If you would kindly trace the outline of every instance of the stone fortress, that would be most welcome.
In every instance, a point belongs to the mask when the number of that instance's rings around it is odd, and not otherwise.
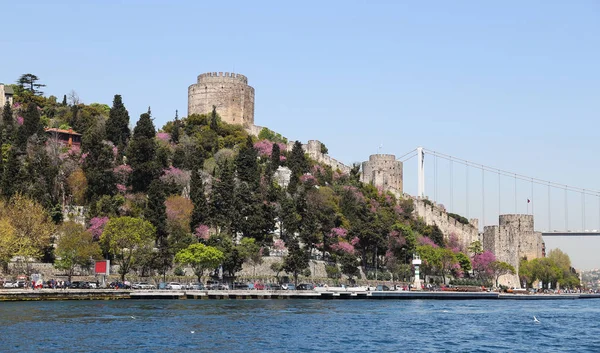
[[[237,124],[247,127],[254,125],[254,88],[248,85],[248,81],[246,76],[239,74],[224,72],[212,72],[199,75],[197,79],[197,83],[190,85],[188,89],[188,116],[192,114],[203,114],[212,112],[213,106],[215,106],[223,121],[232,124]]]
[[[451,234],[456,235],[461,245],[466,248],[473,242],[477,240],[481,241],[484,250],[488,250],[494,253],[499,261],[507,262],[515,268],[518,274],[502,276],[499,281],[500,284],[519,288],[518,271],[519,262],[521,258],[533,259],[545,256],[541,233],[534,231],[533,215],[500,215],[499,226],[486,226],[483,233],[479,233],[479,223],[477,219],[471,219],[468,224],[462,224],[448,214],[440,205],[418,198],[403,193],[403,163],[390,154],[375,154],[370,156],[368,161],[362,163],[361,181],[393,193],[397,197],[412,198],[415,206],[414,213],[429,225],[437,225],[447,240]],[[242,125],[248,133],[257,136],[264,127],[254,124],[254,88],[248,85],[247,77],[241,74],[217,72],[212,72],[199,75],[196,83],[188,87],[188,115],[210,113],[214,105],[224,122]],[[310,140],[302,146],[306,153],[313,159],[343,173],[349,173],[352,168],[321,152],[321,141]],[[291,150],[294,142],[290,142],[286,149]]]
[[[370,183],[385,190],[391,191],[393,193],[397,196],[402,195],[403,189],[403,162],[396,160],[395,155],[387,154],[376,154],[370,156],[368,161],[363,162],[362,165],[361,181],[364,183]]]

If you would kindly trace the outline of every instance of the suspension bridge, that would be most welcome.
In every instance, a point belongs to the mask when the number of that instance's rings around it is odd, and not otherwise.
[[[417,147],[397,159],[405,164],[413,158],[417,157],[417,197],[424,198],[444,206],[448,212],[459,214],[467,218],[478,218],[481,226],[497,224],[499,215],[508,213],[533,215],[536,220],[536,230],[541,232],[543,237],[556,236],[600,236],[600,191],[562,184],[485,165],[421,147]],[[404,173],[406,178],[411,174]]]

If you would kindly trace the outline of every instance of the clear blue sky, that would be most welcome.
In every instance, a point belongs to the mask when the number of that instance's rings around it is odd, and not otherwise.
[[[183,117],[187,112],[187,87],[195,82],[197,74],[212,71],[233,71],[245,74],[256,91],[255,122],[296,140],[318,139],[326,143],[332,156],[346,163],[362,161],[378,151],[400,155],[420,145],[462,158],[531,176],[590,189],[600,189],[599,139],[600,83],[600,3],[596,1],[511,1],[494,4],[472,1],[415,3],[339,1],[287,3],[283,2],[101,1],[11,2],[3,2],[3,34],[0,38],[0,82],[12,83],[23,73],[36,73],[47,86],[46,93],[60,97],[74,89],[84,103],[111,103],[114,94],[121,94],[133,121],[151,105],[157,128],[173,117],[177,108]],[[587,240],[568,253],[580,251],[582,260],[573,261],[583,267],[600,267],[600,259],[584,252],[583,247],[600,252],[600,241]],[[588,228],[600,228],[599,204],[595,200],[586,210]],[[536,219],[541,230],[549,223],[540,197],[535,197]],[[413,164],[406,164],[406,191],[416,192]],[[454,196],[456,212],[466,214],[466,197]],[[514,196],[504,198],[503,212],[514,212]],[[526,212],[527,191],[520,192],[518,212]],[[570,209],[569,224],[581,223],[581,215]],[[486,206],[487,223],[494,223],[493,205]],[[553,214],[563,214],[564,201],[552,206]],[[469,206],[469,216],[482,218],[474,206]],[[510,180],[502,192],[511,195]],[[465,185],[464,177],[455,176],[454,181]],[[476,189],[470,195],[477,201]]]

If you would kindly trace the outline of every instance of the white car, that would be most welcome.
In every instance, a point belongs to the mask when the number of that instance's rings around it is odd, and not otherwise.
[[[5,282],[3,285],[4,288],[18,288],[18,284],[15,282]]]
[[[166,284],[165,288],[169,290],[179,290],[183,289],[183,285],[177,282],[170,282]]]

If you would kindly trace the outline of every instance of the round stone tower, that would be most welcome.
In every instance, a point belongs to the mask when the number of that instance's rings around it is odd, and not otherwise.
[[[403,166],[402,162],[396,160],[395,155],[387,154],[377,154],[369,156],[369,161],[362,162],[362,174],[361,178],[363,183],[372,183],[374,186],[382,188],[385,190],[392,190],[402,194],[403,190]]]
[[[222,120],[230,124],[238,124],[247,127],[254,124],[254,88],[248,85],[248,81],[246,76],[239,74],[224,72],[210,72],[199,75],[196,84],[192,84],[188,89],[188,116],[192,114],[204,114],[212,112],[213,106],[216,106],[216,109]]]

